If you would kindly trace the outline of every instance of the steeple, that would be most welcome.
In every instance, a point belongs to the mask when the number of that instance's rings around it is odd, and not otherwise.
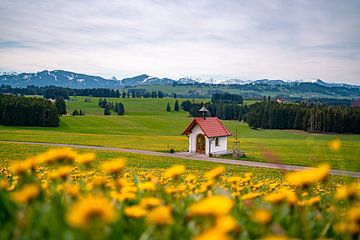
[[[201,109],[198,111],[202,113],[204,121],[206,119],[206,115],[207,115],[209,111],[206,109],[204,105],[203,105]]]

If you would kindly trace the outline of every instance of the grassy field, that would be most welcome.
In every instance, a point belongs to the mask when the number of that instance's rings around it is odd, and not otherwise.
[[[358,224],[360,218],[358,189],[360,185],[355,179],[328,176],[329,169],[327,165],[320,166],[316,169],[303,172],[287,173],[275,170],[234,166],[220,166],[214,163],[106,151],[89,151],[84,149],[78,152],[68,149],[59,149],[46,152],[49,148],[42,146],[31,146],[19,143],[0,143],[0,218],[0,239],[161,239],[335,239],[357,239],[359,231]]]
[[[85,110],[87,116],[66,116],[62,117],[60,128],[18,127],[10,127],[0,126],[0,140],[32,141],[92,145],[139,149],[159,151],[168,151],[171,147],[178,151],[185,151],[187,147],[187,137],[181,135],[182,130],[192,121],[186,112],[165,112],[167,101],[173,106],[176,99],[107,99],[111,101],[124,102],[126,116],[103,116],[103,110],[97,106],[99,98],[91,98],[91,102],[85,102],[85,97],[75,97],[73,101],[67,102],[68,112],[78,109]],[[223,121],[233,134],[237,128],[241,147],[247,154],[246,160],[268,162],[278,162],[298,165],[313,166],[323,162],[329,162],[334,169],[360,170],[360,135],[330,135],[311,134],[299,131],[279,130],[254,130],[249,128],[246,123],[235,121]],[[340,148],[335,151],[328,146],[335,138],[341,142]],[[232,148],[233,138],[229,138],[228,147]]]

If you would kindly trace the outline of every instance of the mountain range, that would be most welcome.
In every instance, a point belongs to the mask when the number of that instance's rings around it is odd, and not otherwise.
[[[310,83],[324,87],[334,88],[356,89],[360,89],[360,86],[341,83],[328,83],[322,80],[318,79],[310,81],[295,81],[273,80],[266,79],[256,80],[226,79],[226,80],[205,82],[200,79],[196,78],[187,77],[176,80],[168,78],[160,78],[151,76],[144,74],[138,76],[117,80],[116,78],[108,79],[99,76],[95,76],[61,70],[55,70],[51,71],[45,70],[35,73],[3,73],[0,77],[0,85],[9,85],[13,87],[25,87],[29,85],[40,86],[56,86],[72,88],[119,88],[132,86],[151,85],[157,85],[186,84],[190,85],[195,84],[213,84],[236,85],[256,86],[279,87],[286,87],[297,86],[305,83],[308,84]]]

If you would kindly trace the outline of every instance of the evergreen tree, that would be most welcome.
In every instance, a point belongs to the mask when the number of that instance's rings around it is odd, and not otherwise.
[[[168,103],[167,102],[166,111],[168,112],[172,111],[171,110],[170,104]]]
[[[77,109],[76,109],[72,112],[72,116],[76,116],[80,114],[79,113]]]
[[[104,109],[104,115],[111,115],[111,109],[110,104],[106,104],[106,105]]]
[[[120,102],[118,105],[118,112],[117,110],[118,115],[124,115],[125,114],[125,110],[123,105],[124,104]]]
[[[180,111],[179,106],[178,100],[175,101],[174,111]]]
[[[66,115],[67,111],[66,112],[66,107],[65,100],[62,98],[57,98],[55,102],[55,106],[57,110],[59,116]]]

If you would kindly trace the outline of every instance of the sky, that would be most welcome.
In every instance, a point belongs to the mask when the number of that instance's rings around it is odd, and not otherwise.
[[[283,0],[260,1],[236,0],[198,0],[194,1],[170,0],[69,0],[0,0],[0,71],[33,72],[58,69],[103,76],[109,78],[114,76],[119,79],[145,73],[154,76],[175,78],[190,76],[205,79],[228,79],[237,78],[245,80],[263,79],[306,80],[319,78],[329,82],[340,82],[360,84],[360,1],[356,0],[303,0],[299,1]]]

